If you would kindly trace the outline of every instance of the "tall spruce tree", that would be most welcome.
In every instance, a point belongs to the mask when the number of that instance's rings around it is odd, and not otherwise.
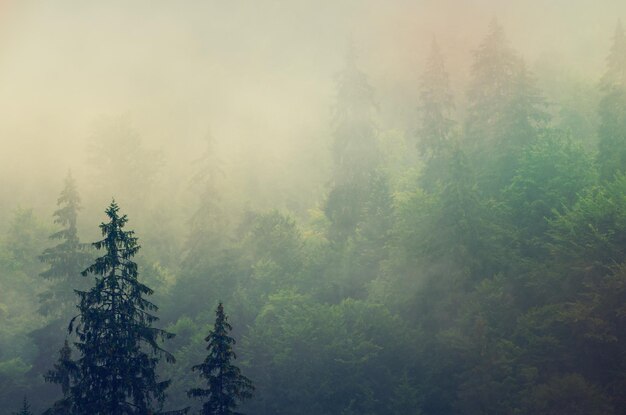
[[[494,20],[491,25],[487,36],[476,51],[472,68],[472,79],[468,94],[469,105],[467,122],[465,126],[466,149],[471,162],[476,166],[477,177],[480,188],[488,194],[493,194],[509,183],[515,172],[518,158],[525,147],[536,140],[539,129],[548,121],[544,102],[536,87],[531,73],[527,70],[523,61],[509,45],[502,27]]]
[[[376,107],[373,88],[369,84],[366,74],[358,68],[355,48],[351,44],[347,51],[345,68],[339,73],[337,84],[337,94],[332,125],[333,133],[333,166],[332,187],[325,206],[325,212],[332,224],[332,239],[341,240],[353,235],[360,218],[362,202],[366,196],[368,183],[379,162],[379,152],[377,146],[377,133],[374,121],[374,114]]]
[[[611,180],[615,174],[626,170],[626,36],[620,21],[616,28],[611,50],[607,60],[607,69],[601,81],[600,87],[603,94],[600,104],[599,112],[601,121],[599,131],[598,156],[598,162],[602,179]]]
[[[113,201],[105,212],[110,222],[100,224],[103,239],[92,244],[97,250],[104,250],[104,255],[96,259],[93,264],[83,271],[83,275],[91,274],[95,275],[95,285],[88,291],[76,291],[80,298],[79,313],[70,323],[69,331],[75,333],[79,340],[75,343],[80,356],[75,362],[75,370],[69,374],[69,391],[65,399],[71,403],[70,415],[112,415],[149,414],[162,407],[169,381],[159,381],[156,371],[156,366],[162,356],[173,363],[173,356],[162,349],[158,342],[174,336],[151,325],[159,319],[150,313],[157,310],[156,306],[144,297],[153,293],[151,289],[138,281],[137,264],[131,260],[140,250],[134,232],[124,230],[127,220],[126,215],[120,216],[117,204]]]
[[[48,323],[44,326],[30,332],[29,336],[37,347],[37,353],[32,362],[32,373],[44,374],[54,360],[54,349],[49,346],[61,342],[64,336],[65,326],[75,311],[75,289],[83,290],[89,287],[90,279],[81,276],[81,272],[88,264],[90,260],[90,253],[87,245],[80,242],[77,229],[77,219],[80,208],[80,199],[75,181],[69,172],[64,182],[64,187],[57,201],[58,208],[54,213],[54,223],[62,228],[50,235],[50,239],[58,242],[55,246],[45,249],[39,258],[49,268],[39,275],[48,281],[46,290],[39,295],[39,312],[48,318]]]
[[[53,214],[55,224],[60,225],[62,229],[50,235],[50,239],[60,241],[56,246],[45,249],[40,257],[41,261],[49,265],[48,269],[40,274],[45,279],[51,283],[48,289],[40,295],[40,306],[39,311],[44,315],[55,318],[69,318],[69,314],[74,305],[74,289],[82,289],[87,288],[88,281],[81,277],[81,272],[85,267],[90,259],[86,246],[80,242],[77,229],[77,218],[80,207],[80,200],[75,181],[70,173],[68,173],[63,189],[57,201],[58,208]]]
[[[233,327],[227,322],[227,317],[224,312],[222,303],[218,304],[216,311],[216,318],[214,328],[205,339],[208,344],[207,348],[208,354],[203,363],[195,366],[191,369],[200,372],[200,376],[205,379],[208,387],[206,389],[200,388],[191,389],[187,394],[191,397],[205,399],[202,406],[201,415],[241,415],[236,409],[240,401],[250,398],[255,388],[251,380],[242,375],[240,369],[231,363],[237,358],[232,348],[236,342],[229,334]]]

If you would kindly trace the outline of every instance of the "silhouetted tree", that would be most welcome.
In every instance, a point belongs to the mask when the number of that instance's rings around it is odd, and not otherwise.
[[[253,382],[242,375],[240,369],[231,363],[237,357],[231,347],[236,343],[228,334],[233,328],[227,321],[227,317],[224,313],[222,302],[218,304],[216,311],[216,318],[214,328],[205,339],[208,344],[207,348],[208,354],[203,363],[195,366],[191,369],[200,372],[200,376],[205,379],[208,387],[206,389],[198,388],[191,389],[188,393],[189,396],[204,399],[201,412],[204,415],[239,415],[236,409],[240,401],[250,398],[254,390]]]
[[[162,355],[170,362],[174,361],[173,357],[159,346],[158,342],[173,337],[170,333],[152,327],[153,323],[159,319],[150,313],[158,308],[143,297],[152,294],[152,290],[138,281],[137,264],[131,259],[140,250],[134,232],[124,230],[127,220],[126,215],[120,216],[117,204],[113,201],[106,211],[109,221],[100,225],[103,239],[92,244],[97,249],[106,252],[84,271],[83,275],[91,274],[95,275],[95,286],[88,291],[76,291],[80,298],[79,315],[72,319],[69,330],[77,335],[78,340],[75,344],[81,356],[75,362],[75,370],[69,373],[70,382],[68,395],[65,399],[71,403],[70,414],[90,415],[97,414],[107,415],[148,414],[162,406],[169,381],[159,381],[156,372],[156,366]],[[58,379],[62,385],[67,381],[65,372],[57,370],[52,372],[50,379]],[[67,367],[69,362],[61,365]],[[73,326],[77,318],[78,324]]]

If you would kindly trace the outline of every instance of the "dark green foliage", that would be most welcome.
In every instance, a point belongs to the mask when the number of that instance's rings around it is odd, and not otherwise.
[[[421,351],[414,342],[416,332],[405,326],[401,320],[387,311],[385,307],[357,300],[348,299],[332,306],[314,301],[310,296],[290,291],[281,291],[272,295],[257,317],[242,345],[245,358],[254,364],[250,369],[258,385],[257,397],[250,402],[251,412],[266,414],[294,414],[311,415],[331,413],[391,414],[392,400],[396,388],[411,389],[415,398],[419,401],[415,385],[396,375],[412,369],[413,355]]]
[[[88,291],[76,291],[80,298],[78,323],[74,328],[74,318],[69,328],[79,337],[75,344],[80,355],[73,364],[76,368],[69,372],[70,384],[65,400],[69,400],[72,414],[144,414],[163,403],[169,381],[159,381],[155,371],[161,354],[172,363],[173,357],[159,346],[158,341],[173,337],[170,333],[151,327],[158,320],[151,312],[156,311],[157,307],[143,297],[152,294],[152,290],[138,281],[137,265],[131,259],[140,250],[133,232],[124,230],[127,220],[126,216],[120,216],[118,207],[113,201],[106,211],[109,221],[100,225],[104,239],[92,244],[97,249],[106,252],[84,271],[83,275],[91,274],[95,275],[95,286]],[[49,380],[61,383],[67,387],[67,374],[63,369],[70,364],[62,360],[58,369],[49,376]],[[63,350],[62,359],[68,351]]]
[[[242,375],[240,369],[232,363],[237,358],[232,348],[236,342],[229,334],[233,327],[227,322],[227,317],[224,313],[222,302],[218,304],[216,311],[216,318],[214,328],[206,338],[208,354],[202,364],[193,366],[193,370],[200,372],[200,376],[205,380],[208,387],[206,389],[198,388],[191,389],[187,394],[191,397],[199,398],[203,400],[201,413],[205,415],[241,415],[236,409],[241,401],[251,398],[254,388],[252,381]]]

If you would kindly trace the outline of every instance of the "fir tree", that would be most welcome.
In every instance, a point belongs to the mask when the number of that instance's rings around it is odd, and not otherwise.
[[[89,255],[85,248],[85,245],[80,242],[77,229],[77,218],[80,207],[80,199],[74,178],[68,173],[64,187],[57,201],[58,208],[54,213],[54,223],[60,225],[62,229],[50,235],[50,239],[61,241],[55,246],[44,250],[40,257],[41,261],[49,265],[48,269],[40,274],[45,279],[50,281],[51,285],[40,297],[40,306],[39,311],[44,315],[58,318],[67,317],[74,302],[74,289],[85,288],[87,281],[79,275],[89,261]]]
[[[77,335],[78,339],[75,343],[80,356],[75,362],[73,373],[69,373],[70,383],[66,399],[71,403],[71,410],[67,413],[78,415],[122,415],[151,413],[162,406],[169,381],[159,381],[156,372],[156,366],[163,354],[169,362],[173,362],[173,357],[159,346],[159,342],[174,335],[152,327],[153,323],[159,319],[150,313],[158,308],[143,297],[153,293],[151,289],[138,281],[137,264],[131,259],[140,250],[134,232],[124,230],[127,220],[126,215],[120,216],[117,204],[113,201],[106,211],[109,221],[100,225],[104,238],[92,245],[97,249],[106,252],[84,271],[83,275],[91,274],[95,275],[95,286],[88,291],[76,291],[80,298],[79,315],[71,321],[69,330]],[[57,368],[48,378],[63,385],[66,380]],[[74,319],[78,319],[78,324],[74,327]]]
[[[250,380],[241,374],[240,369],[230,363],[237,358],[231,347],[236,343],[234,339],[227,334],[233,329],[227,321],[227,317],[224,313],[222,302],[218,304],[216,312],[216,319],[214,328],[205,339],[208,344],[207,348],[208,354],[203,363],[195,366],[191,369],[200,372],[200,376],[206,380],[208,388],[204,389],[200,388],[191,389],[188,393],[189,396],[204,399],[201,414],[206,415],[242,415],[236,409],[240,401],[250,398],[254,390],[254,386]]]
[[[618,23],[615,33],[611,50],[607,60],[607,70],[601,81],[601,90],[603,94],[600,104],[599,112],[601,121],[599,131],[598,155],[601,177],[606,180],[610,180],[618,172],[624,172],[626,168],[626,38],[621,23]]]

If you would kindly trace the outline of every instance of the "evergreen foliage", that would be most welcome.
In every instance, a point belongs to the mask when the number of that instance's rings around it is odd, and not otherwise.
[[[155,370],[161,354],[171,363],[174,357],[159,346],[159,341],[173,337],[170,333],[151,327],[158,319],[151,313],[158,308],[143,297],[152,294],[152,290],[138,281],[137,264],[131,259],[140,250],[134,232],[124,230],[127,220],[126,215],[120,216],[117,204],[113,201],[106,211],[109,221],[100,225],[104,239],[92,244],[97,249],[106,252],[84,271],[83,275],[91,274],[95,275],[95,285],[88,291],[76,291],[80,299],[78,316],[71,320],[70,328],[78,337],[76,344],[80,357],[74,362],[75,368],[69,372],[70,384],[66,398],[71,406],[70,414],[145,414],[162,406],[169,381],[159,381]],[[68,366],[69,362],[61,361],[58,369],[49,376],[49,380],[57,382],[67,387],[67,373],[60,369]],[[68,354],[65,349],[61,355],[64,360]],[[74,319],[78,319],[78,324],[74,327]]]
[[[236,409],[240,401],[251,398],[254,388],[252,381],[242,375],[240,369],[231,362],[237,358],[232,348],[236,341],[229,334],[233,327],[228,323],[221,301],[216,310],[216,319],[213,329],[206,338],[208,354],[202,364],[193,366],[193,371],[198,371],[207,384],[208,388],[194,388],[188,391],[188,396],[203,399],[201,414],[208,415],[241,415]]]
[[[61,228],[57,246],[46,250],[47,263],[37,261],[50,231],[40,225],[33,209],[17,209],[0,242],[0,402],[7,408],[15,405],[15,397],[29,396],[34,409],[59,399],[44,415],[146,415],[186,405],[192,396],[202,414],[309,415],[412,415],[559,414],[626,415],[626,173],[623,168],[626,92],[626,37],[619,25],[601,85],[602,103],[584,116],[601,115],[599,156],[591,148],[596,141],[581,131],[562,131],[558,118],[548,126],[543,102],[526,67],[507,42],[501,27],[495,23],[476,53],[467,105],[459,100],[459,131],[454,125],[452,95],[441,53],[434,43],[420,88],[418,137],[409,137],[397,126],[395,108],[383,111],[380,122],[388,128],[379,135],[375,128],[373,94],[365,76],[350,59],[339,78],[331,155],[335,162],[328,197],[302,217],[303,212],[265,210],[267,201],[242,191],[243,184],[221,176],[211,141],[200,159],[190,196],[171,195],[157,217],[185,223],[181,217],[190,216],[188,234],[168,232],[160,221],[151,227],[161,243],[147,243],[152,253],[139,257],[137,241],[115,203],[107,209],[108,223],[102,224],[103,239],[94,245],[105,253],[87,269],[94,288],[79,289],[78,323],[57,356],[40,359],[36,352],[53,353],[64,337],[44,316],[31,312],[40,292],[52,286],[54,302],[73,291],[69,276],[78,272],[67,259],[82,252],[75,227],[78,198],[68,183],[55,217]],[[167,277],[148,284],[166,299],[166,331],[156,330],[155,306],[145,298],[153,291],[139,281],[136,260]],[[230,305],[229,314],[238,320],[236,335],[249,380],[235,364],[234,336],[221,302],[209,324],[218,297]],[[110,168],[134,172],[133,158],[146,156],[132,134],[127,145],[136,153]],[[160,347],[170,330],[179,333],[170,346],[179,358],[177,365],[158,366],[158,361],[172,357]],[[384,103],[415,99],[384,86]],[[153,180],[137,177],[127,183],[113,180],[105,186],[148,186]],[[43,359],[51,369],[44,378],[53,385],[37,384]],[[229,186],[251,203],[236,207]],[[118,152],[113,139],[99,167]],[[61,398],[43,392],[60,385]],[[418,144],[422,160],[408,149]],[[48,281],[37,275],[48,265]],[[187,236],[187,245],[169,243]],[[125,136],[123,127],[111,136]],[[282,188],[270,193],[282,198]],[[147,225],[156,221],[141,215]]]
[[[345,68],[339,74],[337,84],[337,94],[332,125],[333,133],[333,144],[332,148],[333,166],[332,187],[325,205],[325,213],[332,224],[331,240],[343,241],[354,234],[357,224],[361,218],[362,204],[367,196],[367,190],[371,177],[380,161],[377,139],[377,132],[373,118],[376,107],[373,90],[368,81],[366,74],[358,68],[355,47],[350,45],[346,58]]]
[[[74,289],[85,289],[87,281],[79,275],[91,258],[85,247],[79,240],[77,226],[77,218],[80,207],[80,199],[74,178],[68,173],[64,187],[57,201],[59,208],[54,213],[54,223],[63,228],[49,236],[51,240],[61,240],[56,246],[45,249],[40,257],[41,261],[49,265],[48,269],[40,274],[44,278],[51,281],[51,287],[41,295],[39,311],[45,315],[58,318],[67,316],[74,304]]]
[[[475,53],[472,68],[472,78],[468,94],[468,116],[465,128],[465,137],[468,154],[477,166],[478,182],[482,191],[492,195],[508,183],[515,171],[519,155],[524,148],[535,141],[539,130],[547,120],[545,105],[525,64],[510,47],[502,27],[495,20],[490,25],[489,32]]]

